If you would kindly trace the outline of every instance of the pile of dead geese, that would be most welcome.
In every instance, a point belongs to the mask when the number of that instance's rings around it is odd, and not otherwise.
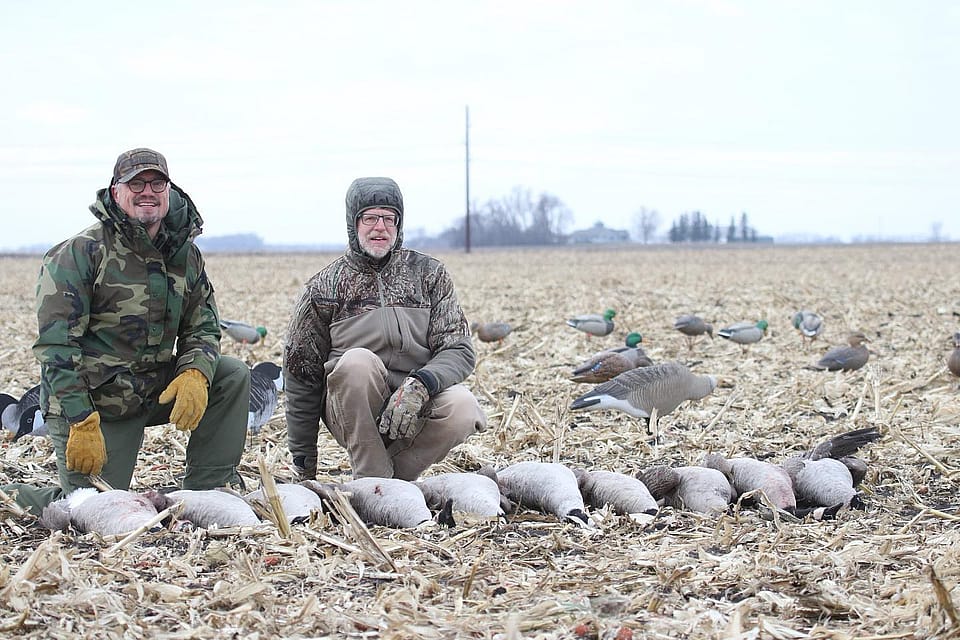
[[[524,508],[584,527],[595,526],[589,514],[594,509],[607,509],[615,513],[655,515],[664,507],[710,515],[725,513],[737,501],[756,504],[799,518],[828,519],[844,508],[864,508],[857,488],[867,470],[866,462],[853,454],[881,436],[875,427],[846,432],[777,463],[746,457],[727,458],[715,453],[705,455],[699,466],[650,466],[633,476],[615,471],[578,469],[557,463],[529,461],[515,463],[497,470],[487,467],[474,472],[436,474],[414,482],[385,478],[362,478],[340,483],[314,481],[273,485],[287,525],[306,521],[317,512],[336,514],[335,501],[345,499],[364,524],[406,529],[435,524],[454,526],[463,518],[495,521],[517,516]],[[244,495],[225,489],[201,491],[142,492],[82,488],[46,507],[39,521],[46,528],[114,536],[156,525],[173,529],[257,526],[271,522],[269,500],[263,489]]]

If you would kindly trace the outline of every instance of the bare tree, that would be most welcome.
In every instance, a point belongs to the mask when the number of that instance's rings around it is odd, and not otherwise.
[[[655,210],[642,207],[633,214],[633,224],[635,236],[641,240],[644,244],[648,244],[653,237],[659,227],[661,222],[659,213]]]

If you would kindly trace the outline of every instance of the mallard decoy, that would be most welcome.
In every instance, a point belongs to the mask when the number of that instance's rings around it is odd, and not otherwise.
[[[605,382],[626,371],[639,367],[645,367],[654,364],[639,344],[642,340],[642,335],[637,332],[631,332],[626,339],[626,346],[614,348],[598,352],[573,370],[571,381],[581,383],[598,383]]]
[[[866,473],[866,463],[852,455],[865,445],[879,439],[880,433],[874,426],[844,433],[820,443],[803,454],[786,459],[780,464],[790,475],[798,501],[813,506],[834,506],[839,504],[850,508],[863,508],[863,503],[856,489]]]
[[[655,407],[660,417],[670,413],[684,401],[701,399],[712,392],[717,384],[716,376],[694,374],[682,363],[672,361],[630,370],[596,386],[593,390],[575,399],[570,406],[570,410],[616,409],[638,418],[648,418]]]
[[[719,336],[741,345],[742,350],[745,354],[750,345],[758,342],[765,336],[768,326],[767,320],[761,320],[755,323],[747,321],[735,323],[718,331]]]
[[[598,470],[587,470],[578,468],[573,470],[585,501],[595,508],[610,507],[614,512],[622,514],[643,513],[654,516],[658,510],[657,503],[646,486],[638,478],[617,472]]]
[[[0,393],[0,421],[3,427],[14,434],[14,442],[26,435],[42,436],[47,434],[47,428],[39,404],[40,385],[36,385],[24,393],[19,400],[6,393]]]
[[[606,309],[602,315],[598,314],[585,314],[576,316],[567,320],[566,323],[569,326],[585,333],[589,336],[605,336],[610,334],[614,329],[614,324],[613,319],[617,313],[612,309]]]
[[[713,328],[712,324],[707,323],[701,318],[695,315],[689,314],[678,316],[674,323],[674,328],[686,336],[688,351],[692,351],[697,339],[706,333],[713,340]]]
[[[863,367],[869,359],[870,351],[863,343],[870,341],[863,332],[858,331],[848,334],[848,346],[839,346],[829,349],[819,361],[811,367],[816,370],[839,371],[854,371]]]
[[[471,333],[477,335],[478,339],[483,342],[497,342],[502,344],[503,340],[512,332],[513,326],[506,322],[490,322],[486,323],[474,322],[471,325]]]
[[[488,475],[477,473],[444,473],[422,478],[414,483],[422,491],[428,507],[435,510],[441,510],[452,500],[451,511],[459,513],[464,513],[479,517],[496,517],[505,515],[513,507],[502,493],[496,481]]]
[[[793,315],[792,321],[794,328],[800,332],[804,346],[807,347],[807,339],[812,343],[823,332],[823,320],[821,316],[813,311],[805,310],[800,310]]]
[[[41,525],[52,530],[65,530],[71,525],[80,531],[86,533],[98,533],[102,535],[122,535],[136,530],[145,525],[158,515],[167,505],[167,501],[157,492],[152,492],[151,496],[124,490],[110,490],[102,493],[92,487],[85,487],[73,491],[65,497],[52,502],[43,509],[39,521]],[[156,498],[164,506],[157,506]]]
[[[252,368],[250,374],[250,397],[247,429],[252,434],[258,434],[264,424],[272,418],[277,407],[279,392],[283,390],[283,379],[281,367],[271,362],[260,362]]]
[[[338,490],[346,494],[351,505],[361,519],[368,525],[379,525],[394,528],[414,528],[433,520],[422,491],[412,483],[404,480],[392,478],[364,477],[341,483],[323,483],[313,480],[305,480],[302,484],[318,493],[320,497],[329,500],[333,497],[334,491]]]
[[[502,493],[515,504],[554,515],[562,521],[568,521],[585,528],[591,524],[585,512],[585,506],[576,477],[571,469],[559,463],[551,463],[528,461],[510,465],[496,472],[496,481]]]
[[[163,494],[168,502],[162,509],[182,501],[183,507],[181,518],[188,521],[201,528],[241,526],[254,526],[262,523],[248,502],[244,498],[229,491],[220,489],[200,490],[190,490],[182,489]]]
[[[727,511],[729,504],[735,500],[736,494],[725,474],[715,469],[698,466],[688,466],[672,468],[665,466],[656,466],[641,471],[636,475],[647,487],[654,498],[677,509],[686,509],[703,514],[718,514]]]
[[[228,336],[234,340],[242,344],[256,344],[267,335],[267,331],[265,327],[261,326],[256,327],[242,322],[224,319],[220,319],[219,323],[222,331]]]
[[[954,350],[950,354],[947,359],[947,365],[950,372],[955,376],[960,377],[960,332],[956,332],[953,337]]]

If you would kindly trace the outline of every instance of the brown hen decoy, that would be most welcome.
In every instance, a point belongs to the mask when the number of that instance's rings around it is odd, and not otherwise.
[[[839,346],[831,348],[812,368],[817,370],[836,371],[854,371],[863,367],[869,359],[870,351],[863,343],[870,341],[863,332],[858,331],[847,335],[848,346]]]

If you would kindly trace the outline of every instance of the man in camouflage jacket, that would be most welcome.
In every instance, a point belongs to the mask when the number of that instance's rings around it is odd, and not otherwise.
[[[289,446],[296,471],[302,479],[315,476],[319,427],[321,420],[349,456],[354,477],[382,477],[415,480],[427,467],[443,458],[455,446],[486,427],[486,415],[463,382],[475,366],[475,353],[466,320],[458,302],[452,279],[439,260],[402,247],[403,201],[399,187],[391,178],[357,178],[346,193],[347,251],[308,281],[292,312],[284,355],[285,407]]]
[[[202,220],[189,196],[170,181],[165,158],[155,151],[140,148],[125,152],[118,157],[110,187],[100,190],[90,209],[99,222],[49,250],[43,259],[37,287],[38,338],[32,349],[41,365],[41,406],[57,458],[60,486],[47,488],[13,485],[4,488],[18,491],[17,502],[37,513],[47,503],[79,487],[90,486],[89,474],[99,474],[112,488],[129,489],[145,426],[172,423],[190,433],[183,486],[188,489],[207,489],[241,482],[236,469],[244,447],[249,396],[249,368],[239,360],[220,356],[220,330],[213,288],[206,275],[202,255],[192,240],[201,232]]]

